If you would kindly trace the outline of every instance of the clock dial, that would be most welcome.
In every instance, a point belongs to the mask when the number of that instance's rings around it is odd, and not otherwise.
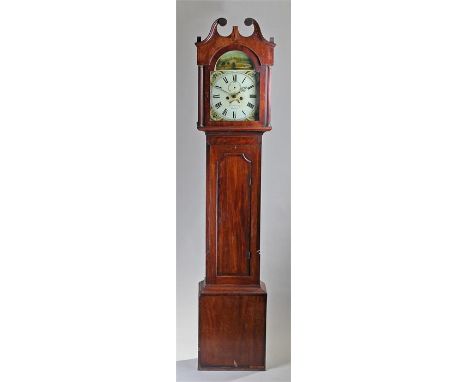
[[[211,118],[214,120],[236,121],[251,120],[255,120],[258,107],[257,94],[257,80],[255,71],[231,70],[232,71],[225,70],[221,71],[215,71],[211,73],[211,89],[210,94]]]

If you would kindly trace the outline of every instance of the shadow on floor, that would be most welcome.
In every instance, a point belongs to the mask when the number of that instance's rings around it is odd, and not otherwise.
[[[177,382],[195,381],[206,382],[210,382],[235,381],[250,374],[255,373],[250,371],[199,371],[197,368],[198,359],[192,359],[177,361]]]
[[[290,382],[290,365],[286,364],[278,367],[267,369],[267,371],[197,371],[197,358],[192,359],[182,360],[176,362],[177,378],[176,377],[177,382],[218,382],[241,381],[246,382],[265,381]]]

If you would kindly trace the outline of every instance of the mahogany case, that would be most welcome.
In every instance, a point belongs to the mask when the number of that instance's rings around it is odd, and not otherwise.
[[[219,19],[214,22],[208,36],[203,40],[197,39],[197,61],[199,78],[198,129],[206,133],[206,278],[199,283],[199,328],[198,369],[203,370],[265,370],[266,336],[266,311],[267,295],[265,284],[260,281],[260,214],[262,134],[270,129],[270,67],[273,63],[274,39],[265,40],[256,21],[248,17],[243,23],[255,26],[251,36],[242,36],[235,25],[230,36],[221,36],[217,30],[217,24],[226,25],[226,19]],[[210,121],[210,102],[209,75],[221,55],[230,50],[241,50],[251,58],[259,77],[259,118],[255,121]]]

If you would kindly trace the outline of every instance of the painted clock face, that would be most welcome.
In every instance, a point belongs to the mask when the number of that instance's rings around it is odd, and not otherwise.
[[[217,63],[215,71],[211,72],[210,85],[210,115],[212,120],[219,121],[253,121],[258,119],[258,87],[257,75],[249,58],[245,53],[238,51],[229,51],[221,56]]]

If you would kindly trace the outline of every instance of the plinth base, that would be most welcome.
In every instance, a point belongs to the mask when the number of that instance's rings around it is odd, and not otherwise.
[[[266,332],[266,313],[267,293],[264,282],[257,286],[219,285],[208,285],[203,280],[199,284],[199,333],[198,370],[265,370]]]

